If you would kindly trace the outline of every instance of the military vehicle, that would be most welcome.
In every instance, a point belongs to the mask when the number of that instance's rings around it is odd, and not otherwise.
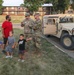
[[[60,38],[60,42],[63,47],[67,49],[74,49],[74,15],[70,14],[58,14],[54,15],[47,15],[43,16],[43,34],[46,35],[52,35],[58,38]]]

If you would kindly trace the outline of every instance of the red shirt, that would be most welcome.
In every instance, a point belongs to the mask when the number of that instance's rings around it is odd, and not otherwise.
[[[3,35],[4,33],[5,38],[8,38],[10,30],[11,31],[13,31],[12,23],[8,21],[4,21],[6,22],[3,22],[2,26],[3,30]]]

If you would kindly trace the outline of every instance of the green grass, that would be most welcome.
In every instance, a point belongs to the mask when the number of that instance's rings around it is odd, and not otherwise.
[[[20,23],[24,20],[25,16],[11,16],[12,23]],[[4,23],[2,22],[5,21],[5,15],[0,15],[0,23]],[[35,17],[31,16],[32,19],[35,19],[33,18]]]
[[[63,53],[56,48],[51,44],[44,39],[42,39],[42,50],[39,52],[41,52],[41,56],[36,55],[38,54],[33,54],[33,50],[31,50],[25,53],[25,61],[24,63],[16,61],[18,60],[18,48],[17,48],[13,51],[15,52],[14,55],[13,59],[5,59],[5,54],[4,56],[1,52],[0,55],[0,75],[74,75],[74,59],[68,56],[67,54]],[[19,34],[24,32],[22,31],[24,30],[16,29],[14,30],[15,34],[14,34],[16,38],[16,40],[18,40]]]

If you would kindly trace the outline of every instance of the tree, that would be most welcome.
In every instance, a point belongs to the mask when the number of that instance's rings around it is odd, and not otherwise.
[[[52,3],[53,5],[54,10],[56,11],[57,9],[58,0],[45,0],[44,3]]]
[[[39,10],[38,9],[42,4],[42,0],[24,0],[24,7],[28,8],[29,11],[32,12]]]
[[[45,0],[45,3],[52,3],[53,5],[53,9],[54,7],[55,11],[59,11],[59,10],[64,13],[65,11],[68,7],[70,3],[70,0]]]
[[[4,0],[0,0],[0,14],[2,14],[2,10],[3,6],[2,7],[3,1]]]
[[[24,5],[25,4],[21,4],[19,5],[23,7]]]
[[[0,14],[2,14],[2,10],[3,6],[2,7],[3,1],[4,0],[0,0]]]
[[[72,0],[72,4],[71,5],[73,10],[74,8],[74,0]]]
[[[59,10],[64,13],[65,13],[65,10],[68,9],[68,8],[70,4],[70,0],[58,0],[57,9],[58,10]]]

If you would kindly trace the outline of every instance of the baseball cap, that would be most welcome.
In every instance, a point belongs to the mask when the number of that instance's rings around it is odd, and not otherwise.
[[[28,13],[26,13],[25,16],[30,16],[30,14]]]
[[[40,14],[39,13],[35,13],[34,16],[39,15],[40,17]]]

